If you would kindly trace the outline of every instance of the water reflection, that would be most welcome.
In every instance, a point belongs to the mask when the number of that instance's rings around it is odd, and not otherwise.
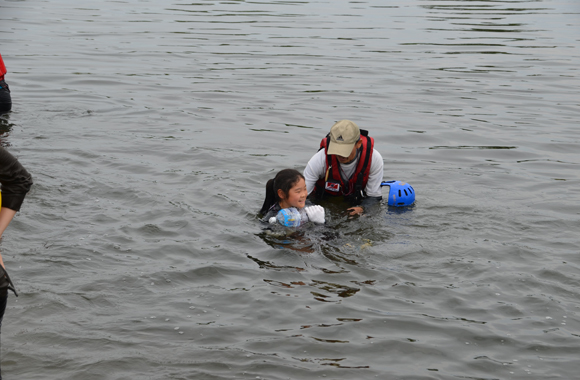
[[[335,275],[343,274],[369,268],[368,259],[369,254],[373,255],[375,250],[396,236],[394,231],[412,222],[414,207],[389,207],[385,204],[380,205],[361,216],[350,217],[345,211],[348,204],[341,200],[331,199],[320,202],[326,208],[327,222],[324,226],[306,225],[296,229],[291,229],[276,225],[268,227],[257,234],[268,246],[275,249],[279,254],[268,252],[257,254],[247,255],[249,259],[255,262],[262,268],[278,271],[304,272],[312,271]],[[331,288],[344,289],[333,291],[344,297],[356,294],[350,286],[327,284],[326,291]],[[328,300],[328,296],[321,297],[318,293],[319,301]],[[296,265],[288,265],[288,261],[296,261]]]
[[[333,282],[323,281],[314,279],[307,282],[301,281],[284,282],[270,279],[264,279],[265,282],[272,286],[287,289],[293,289],[299,286],[304,286],[316,288],[316,290],[310,290],[310,293],[315,300],[322,302],[333,302],[340,303],[341,299],[351,297],[361,290],[359,287],[354,287]]]
[[[431,35],[437,38],[431,39],[429,34],[425,36],[427,40],[403,43],[402,45],[415,45],[445,48],[450,50],[438,50],[432,53],[451,54],[527,54],[513,49],[542,48],[554,48],[554,45],[538,44],[538,40],[534,37],[534,33],[546,31],[530,23],[530,15],[545,14],[554,9],[540,6],[541,1],[492,1],[484,0],[475,2],[468,0],[456,1],[430,1],[419,6],[427,11],[426,19],[436,24],[429,24],[424,30],[436,33]],[[493,69],[483,68],[481,72],[487,72]]]
[[[517,147],[515,146],[434,146],[429,148],[430,149],[483,149],[502,150],[517,149]]]
[[[534,3],[542,3],[544,0],[501,1],[503,0],[480,0],[476,1],[470,0],[454,0],[448,1],[432,0],[430,4],[421,4],[420,7],[435,11],[443,11],[451,13],[464,14],[479,14],[502,15],[522,14],[526,15],[530,14],[545,13],[553,8],[535,7],[530,6]],[[529,6],[514,7],[514,4],[529,4]],[[440,12],[431,12],[435,14]]]
[[[305,259],[305,267],[317,266],[316,268],[326,273],[343,273],[349,271],[343,264],[354,265],[358,265],[357,261],[353,257],[352,259],[347,251],[354,246],[348,243],[344,238],[342,234],[328,226],[322,227],[308,225],[300,227],[297,231],[285,228],[269,228],[257,235],[267,244],[275,249],[294,253]],[[263,267],[277,270],[290,268],[288,266],[276,264],[249,256],[253,260]],[[326,258],[332,264],[332,269],[322,266],[315,261],[311,261],[313,257]],[[306,269],[299,267],[290,267],[294,270],[301,271]]]

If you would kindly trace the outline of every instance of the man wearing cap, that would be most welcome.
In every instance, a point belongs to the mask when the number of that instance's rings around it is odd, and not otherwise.
[[[321,141],[320,149],[309,161],[304,171],[304,175],[308,193],[315,194],[317,198],[327,195],[342,196],[354,205],[348,209],[351,215],[363,213],[365,207],[378,202],[382,199],[381,184],[383,177],[383,160],[379,152],[374,149],[374,139],[368,136],[368,132],[360,129],[355,123],[349,120],[341,120],[333,125],[328,135]]]

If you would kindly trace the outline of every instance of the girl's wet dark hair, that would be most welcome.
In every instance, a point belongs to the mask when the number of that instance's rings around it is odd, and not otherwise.
[[[284,169],[277,174],[275,178],[269,180],[266,185],[266,196],[262,207],[260,211],[262,215],[266,214],[273,205],[281,201],[278,195],[278,190],[280,189],[287,195],[292,187],[301,179],[304,179],[303,175],[298,171],[293,169]]]

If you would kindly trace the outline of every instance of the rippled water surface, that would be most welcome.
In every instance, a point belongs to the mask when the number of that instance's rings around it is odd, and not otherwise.
[[[0,140],[34,176],[35,186],[5,234],[0,249],[21,296],[11,296],[2,328],[2,375],[7,379],[566,379],[577,378],[580,349],[580,181],[579,82],[580,4],[574,0],[517,0],[219,1],[0,1],[0,50],[9,72],[6,78],[12,89],[13,112],[0,116]],[[407,209],[383,208],[359,218],[347,219],[342,204],[326,204],[330,222],[289,239],[263,232],[256,214],[262,202],[265,182],[283,167],[303,168],[334,121],[349,118],[371,133],[384,160],[385,179],[409,181],[418,193],[416,205]]]

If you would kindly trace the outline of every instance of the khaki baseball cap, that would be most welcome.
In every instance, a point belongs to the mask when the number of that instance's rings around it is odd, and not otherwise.
[[[332,155],[338,155],[344,157],[350,156],[354,146],[360,138],[360,131],[358,126],[353,122],[349,120],[342,120],[332,125],[330,132],[330,142],[327,154]]]

